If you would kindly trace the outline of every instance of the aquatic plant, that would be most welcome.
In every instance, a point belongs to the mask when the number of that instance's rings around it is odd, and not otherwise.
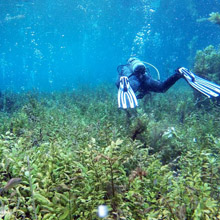
[[[197,22],[200,22],[209,21],[215,24],[220,25],[220,13],[218,12],[214,12],[210,13],[208,18],[203,18],[197,19]]]
[[[193,69],[196,74],[202,77],[218,84],[220,84],[220,49],[218,49],[211,45],[209,45],[203,50],[198,50],[195,57]],[[202,95],[197,92],[194,92],[195,98],[197,98],[201,99],[202,97]]]
[[[217,83],[220,83],[220,51],[219,49],[215,49],[214,46],[210,45],[203,50],[198,50],[195,57],[194,67],[193,68],[196,73],[197,74],[202,77],[208,78],[213,81]]]
[[[14,94],[10,92],[4,92],[3,94],[3,91],[0,95],[0,111],[10,112],[8,113],[15,111],[18,107],[18,102],[16,101],[17,97],[17,94]]]
[[[220,126],[218,121],[219,109],[213,105],[208,114],[202,107],[198,109],[193,102],[193,96],[189,92],[187,102],[183,101],[187,94],[175,91],[176,96],[170,91],[166,94],[154,96],[139,103],[147,105],[142,108],[129,112],[117,110],[116,96],[108,91],[114,91],[102,87],[84,94],[81,100],[78,93],[37,94],[22,94],[24,104],[10,115],[0,111],[0,120],[4,125],[0,125],[0,188],[4,187],[10,179],[17,177],[22,179],[21,183],[10,189],[0,197],[3,206],[5,211],[4,219],[39,219],[43,220],[97,219],[97,210],[99,205],[106,204],[110,213],[105,219],[218,219],[220,207],[219,181],[220,157],[220,143],[219,134]],[[104,98],[99,94],[105,94]],[[22,99],[17,101],[22,103]]]
[[[210,13],[208,20],[213,23],[216,24],[220,25],[220,13],[218,12],[214,12]]]

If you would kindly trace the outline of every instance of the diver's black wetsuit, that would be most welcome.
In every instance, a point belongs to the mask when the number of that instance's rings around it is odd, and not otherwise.
[[[116,85],[119,89],[120,80],[120,76],[127,76],[129,80],[131,87],[132,88],[134,92],[140,92],[137,96],[138,99],[140,99],[150,92],[164,93],[182,77],[182,76],[177,69],[174,74],[164,81],[155,80],[150,76],[147,73],[143,74],[133,73],[129,65],[121,65],[123,66],[119,66],[118,70],[119,74],[118,81],[117,79]]]

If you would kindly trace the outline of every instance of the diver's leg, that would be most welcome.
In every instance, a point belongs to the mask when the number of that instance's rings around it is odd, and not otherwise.
[[[161,81],[155,80],[151,78],[148,79],[144,84],[145,84],[144,87],[150,91],[161,93],[164,93],[165,92],[172,86],[181,78],[182,78],[182,75],[178,73],[176,73],[174,74],[164,81],[163,82]]]

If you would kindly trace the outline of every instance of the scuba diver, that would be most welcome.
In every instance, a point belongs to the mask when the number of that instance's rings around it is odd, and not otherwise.
[[[125,109],[130,108],[134,108],[138,106],[138,102],[137,99],[141,99],[147,94],[151,92],[164,93],[181,78],[184,78],[189,84],[191,86],[209,98],[216,97],[220,96],[220,86],[216,84],[206,80],[196,75],[186,68],[185,67],[181,67],[175,70],[175,73],[167,79],[165,81],[155,80],[150,76],[146,67],[145,64],[152,66],[156,70],[159,76],[159,72],[156,67],[149,63],[141,61],[137,58],[133,57],[128,59],[127,64],[118,66],[117,69],[119,76],[116,85],[118,88],[118,107]],[[139,92],[137,96],[134,93]]]

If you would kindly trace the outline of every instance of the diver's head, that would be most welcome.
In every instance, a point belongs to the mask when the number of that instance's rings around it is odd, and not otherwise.
[[[138,59],[134,57],[128,59],[128,64],[129,64],[134,75],[136,75],[140,76],[145,74],[146,70],[146,68],[143,62]]]

